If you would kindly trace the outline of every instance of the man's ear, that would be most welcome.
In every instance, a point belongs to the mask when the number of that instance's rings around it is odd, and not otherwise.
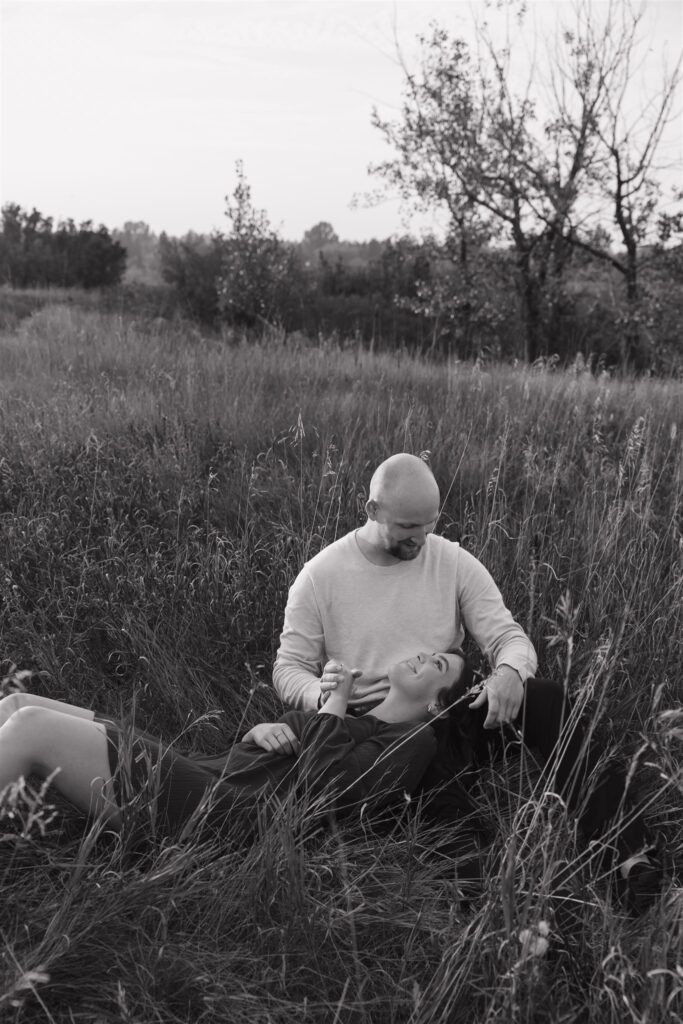
[[[377,503],[373,499],[369,499],[365,505],[365,510],[369,520],[376,520],[377,508]]]

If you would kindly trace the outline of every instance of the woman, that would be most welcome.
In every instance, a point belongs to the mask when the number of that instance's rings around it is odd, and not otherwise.
[[[325,667],[323,677],[337,685],[319,711],[288,711],[276,722],[256,725],[224,755],[188,758],[154,737],[95,714],[91,710],[24,693],[14,693],[0,700],[0,791],[19,778],[33,773],[50,779],[60,793],[86,815],[99,815],[116,829],[121,826],[123,806],[137,794],[150,793],[157,834],[179,836],[200,819],[202,826],[220,833],[229,823],[232,835],[252,834],[258,820],[257,809],[270,799],[277,801],[294,789],[307,798],[313,818],[329,812],[363,812],[398,802],[420,788],[429,791],[429,815],[445,822],[477,809],[462,782],[489,758],[503,736],[484,729],[485,709],[471,710],[472,698],[481,690],[472,667],[459,648],[440,654],[421,653],[390,668],[388,695],[361,718],[346,714],[353,676]],[[651,859],[651,839],[641,814],[634,809],[628,792],[630,777],[620,766],[610,765],[597,772],[598,755],[587,744],[584,726],[574,718],[562,687],[552,682],[530,679],[525,683],[525,698],[515,734],[553,766],[550,785],[575,810],[587,841],[608,834],[618,886],[631,909],[639,912],[659,896],[662,867]]]
[[[294,788],[308,797],[316,815],[333,809],[344,813],[368,805],[374,809],[399,800],[416,789],[436,751],[436,738],[428,723],[468,697],[474,674],[460,650],[439,654],[419,654],[390,668],[388,695],[361,719],[345,715],[352,681],[341,682],[318,712],[288,711],[275,723],[262,723],[253,728],[223,756],[188,758],[149,734],[123,726],[88,709],[24,693],[14,693],[0,700],[0,791],[23,775],[35,774],[50,779],[61,795],[87,815],[100,816],[116,829],[121,826],[121,811],[129,796],[152,786],[158,834],[177,835],[197,817],[218,832],[239,813],[252,811],[265,798],[277,799]],[[256,819],[242,813],[242,821]]]

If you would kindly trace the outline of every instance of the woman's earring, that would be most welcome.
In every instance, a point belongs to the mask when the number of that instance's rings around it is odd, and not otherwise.
[[[438,710],[438,706],[432,703],[431,703],[427,705],[427,709],[426,709],[429,714],[434,715],[436,714]]]

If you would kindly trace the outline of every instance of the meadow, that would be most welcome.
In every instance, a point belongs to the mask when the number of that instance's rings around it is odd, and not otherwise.
[[[74,813],[33,779],[5,794],[0,810],[0,1017],[9,1022],[204,1022],[384,1024],[559,1022],[663,1024],[683,1020],[683,641],[683,383],[592,374],[584,368],[418,362],[402,351],[391,354],[274,336],[257,341],[205,335],[189,324],[102,310],[76,296],[3,294],[0,301],[13,310],[0,326],[0,672],[5,693],[16,686],[118,715],[134,711],[138,723],[189,750],[223,751],[251,725],[282,710],[269,681],[289,584],[305,560],[360,521],[369,474],[380,460],[395,451],[427,452],[444,496],[438,531],[459,541],[484,562],[537,649],[542,672],[565,680],[578,705],[593,718],[600,743],[630,763],[668,863],[661,899],[641,917],[628,916],[605,877],[592,871],[571,819],[523,759],[492,769],[477,783],[477,797],[493,830],[480,881],[467,874],[472,839],[467,820],[446,838],[410,804],[381,830],[358,823],[307,831],[294,800],[255,845],[159,842],[144,800],[132,806],[118,837],[93,824],[84,834]],[[557,863],[572,862],[572,927],[562,925],[553,886]]]

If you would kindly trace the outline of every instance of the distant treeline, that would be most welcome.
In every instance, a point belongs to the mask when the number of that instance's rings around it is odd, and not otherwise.
[[[77,226],[71,219],[54,226],[53,220],[34,209],[29,213],[16,204],[8,203],[2,209],[2,230],[0,234],[0,282],[17,288],[54,286],[94,288],[118,284],[122,279],[126,265],[126,249],[115,241],[106,227],[94,228],[90,220]]]
[[[460,358],[524,358],[525,305],[521,298],[514,254],[506,247],[483,244],[469,250],[465,267],[450,243],[404,237],[358,243],[340,240],[329,223],[316,224],[296,243],[280,241],[264,224],[262,232],[246,231],[242,228],[227,235],[154,236],[146,225],[129,223],[113,236],[129,251],[128,281],[151,285],[164,281],[181,313],[207,325],[259,331],[269,324],[288,336],[304,336],[314,343],[320,336],[382,349],[402,348],[438,357],[448,355]],[[541,343],[536,356],[568,363],[578,358],[613,367],[625,361],[625,336],[633,336],[633,310],[624,303],[622,277],[614,268],[577,249],[570,254],[562,281],[551,278],[537,296]],[[641,254],[641,298],[637,310],[637,340],[627,351],[630,369],[675,373],[683,366],[683,248],[653,248]]]
[[[0,281],[16,287],[55,286],[90,288],[124,284],[121,300],[132,310],[156,315],[189,317],[210,328],[260,333],[266,328],[308,344],[325,337],[385,350],[400,348],[436,357],[524,359],[524,303],[521,299],[513,252],[503,246],[471,245],[465,264],[451,242],[405,237],[365,242],[341,241],[330,224],[322,221],[306,232],[301,242],[284,242],[270,227],[266,215],[254,209],[243,177],[227,210],[231,231],[209,235],[190,233],[181,238],[155,234],[145,222],[127,222],[121,230],[94,229],[89,221],[77,227],[71,220],[54,227],[52,221],[34,210],[30,215],[13,203],[4,207],[0,251]],[[576,249],[560,282],[551,280],[537,298],[542,341],[537,357],[569,363],[577,358],[612,367],[624,362],[625,312],[619,275],[604,263]],[[638,342],[628,353],[630,368],[665,373],[678,372],[683,364],[683,248],[654,248],[642,255]]]

